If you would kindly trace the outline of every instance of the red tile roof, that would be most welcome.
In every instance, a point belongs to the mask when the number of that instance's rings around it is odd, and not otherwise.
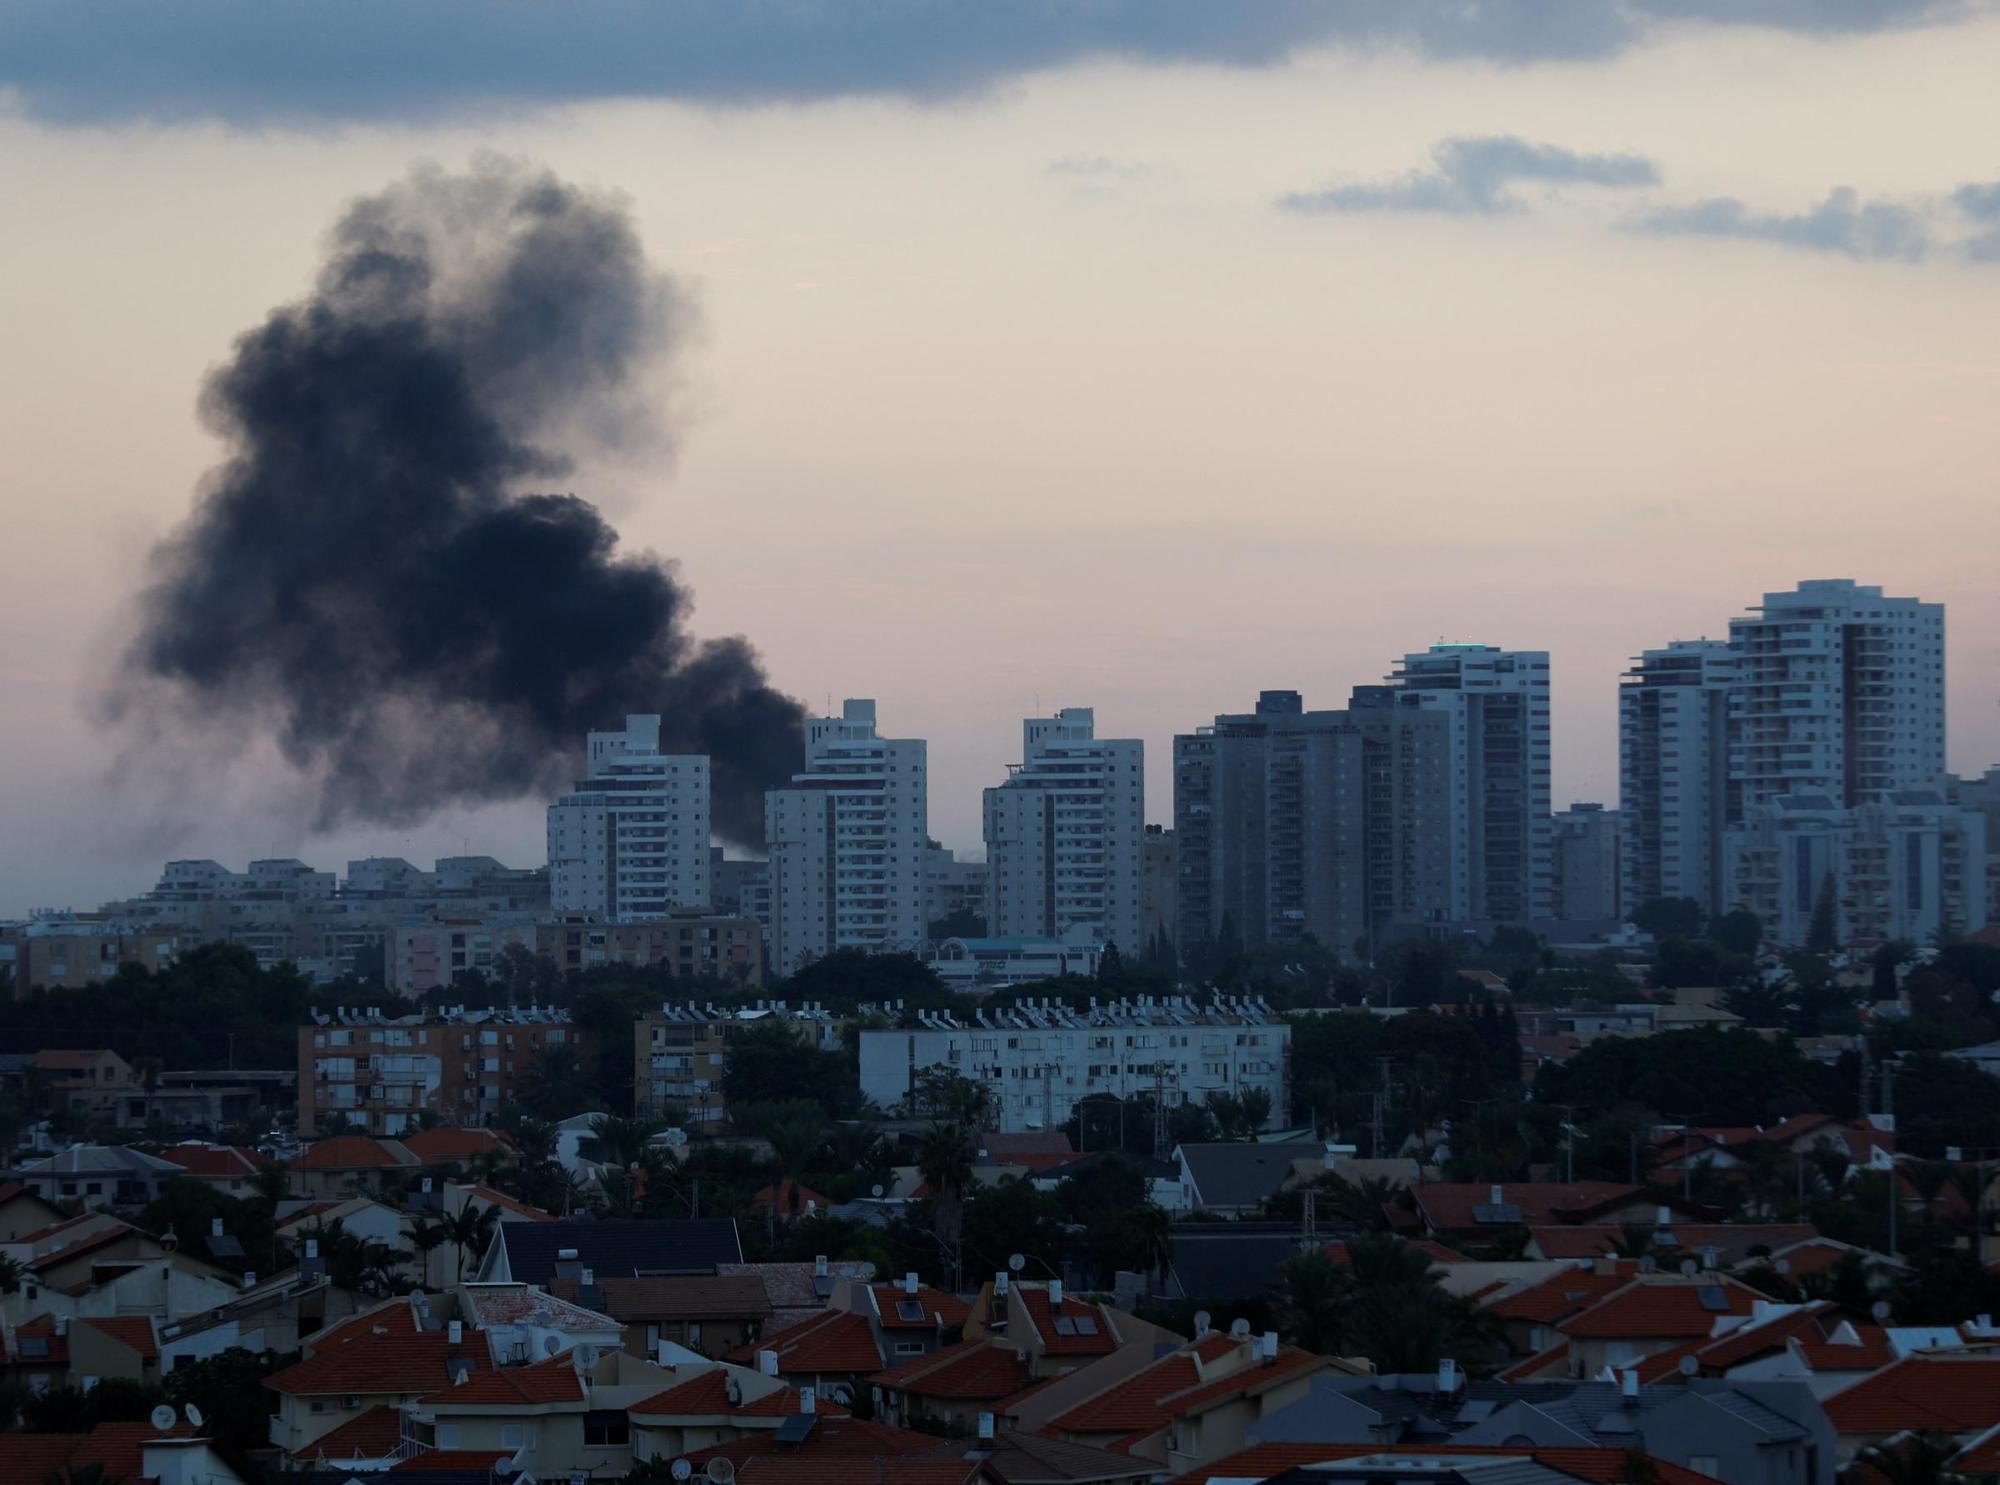
[[[71,1455],[68,1464],[71,1471],[93,1464],[101,1466],[105,1481],[123,1481],[130,1485],[142,1479],[143,1456],[142,1447],[145,1443],[167,1438],[189,1438],[195,1436],[195,1430],[183,1420],[163,1431],[145,1420],[100,1423],[92,1430],[83,1444]]]
[[[120,1316],[116,1317],[81,1317],[74,1324],[87,1325],[100,1332],[117,1340],[144,1358],[157,1359],[159,1353],[153,1318],[149,1316]]]
[[[11,1433],[8,1444],[0,1450],[0,1485],[46,1485],[47,1480],[63,1471],[74,1454],[87,1440],[84,1434],[32,1433]]]
[[[1118,1348],[1110,1320],[1101,1307],[1065,1296],[1059,1310],[1052,1308],[1046,1288],[1023,1288],[1019,1289],[1019,1297],[1047,1353],[1056,1356],[1106,1356]],[[1055,1322],[1060,1318],[1073,1321],[1085,1317],[1095,1322],[1095,1334],[1061,1334]]]
[[[513,1145],[498,1132],[482,1128],[438,1127],[402,1137],[399,1143],[425,1165],[447,1162],[466,1162],[481,1154],[513,1154]]]
[[[585,1393],[571,1356],[559,1355],[534,1365],[486,1369],[469,1374],[462,1383],[446,1386],[421,1400],[435,1405],[504,1404],[546,1404],[584,1401]],[[483,1340],[475,1342],[484,1350]]]
[[[1503,1183],[1501,1204],[1519,1208],[1521,1223],[1529,1226],[1581,1221],[1619,1207],[1650,1201],[1643,1187],[1612,1182],[1540,1183]],[[1430,1226],[1443,1231],[1473,1231],[1497,1225],[1480,1221],[1473,1209],[1491,1204],[1491,1185],[1481,1184],[1430,1184],[1411,1188],[1410,1193]]]
[[[363,1136],[344,1135],[319,1141],[292,1162],[292,1169],[302,1171],[342,1171],[404,1168],[419,1163],[413,1158],[404,1158],[409,1152],[395,1142],[381,1141]]]
[[[1570,1344],[1566,1338],[1558,1340],[1543,1350],[1514,1363],[1497,1373],[1496,1379],[1503,1382],[1520,1382],[1556,1374],[1559,1367],[1566,1376]]]
[[[1226,1376],[1165,1399],[1167,1411],[1176,1417],[1198,1414],[1222,1402],[1251,1395],[1330,1365],[1325,1357],[1291,1347],[1284,1347],[1271,1360],[1254,1362]]]
[[[195,1143],[185,1143],[158,1151],[159,1157],[180,1166],[195,1177],[244,1179],[255,1175],[262,1166],[269,1163],[252,1148]]]
[[[1024,1362],[1017,1358],[1014,1346],[981,1339],[961,1343],[904,1363],[877,1375],[872,1383],[886,1390],[938,1398],[987,1401],[1012,1398],[1035,1380]]]
[[[1753,1247],[1777,1248],[1819,1236],[1817,1230],[1809,1224],[1754,1224],[1675,1223],[1666,1228],[1677,1248],[1691,1253],[1712,1245],[1727,1254],[1741,1254]],[[1541,1253],[1548,1259],[1588,1259],[1617,1253],[1629,1234],[1624,1226],[1607,1224],[1535,1226],[1530,1233]]]
[[[37,1273],[44,1273],[63,1266],[82,1256],[101,1251],[130,1239],[142,1239],[146,1236],[137,1230],[120,1223],[44,1253],[28,1261],[26,1267]]]
[[[1126,1435],[1139,1432],[1150,1433],[1165,1428],[1172,1419],[1165,1400],[1203,1385],[1204,1379],[1196,1365],[1196,1357],[1209,1364],[1237,1348],[1239,1343],[1226,1336],[1212,1334],[1155,1362],[1049,1420],[1048,1429],[1069,1433]]]
[[[843,1311],[827,1311],[731,1351],[726,1359],[754,1364],[757,1350],[776,1351],[781,1373],[819,1375],[877,1372],[883,1364],[871,1326],[865,1316]]]
[[[446,1359],[456,1350],[476,1372],[490,1367],[488,1345],[477,1331],[468,1331],[460,1347],[451,1347],[446,1330],[419,1330],[407,1304],[399,1303],[366,1312],[311,1341],[312,1356],[264,1379],[263,1385],[288,1395],[339,1395],[427,1394],[451,1385]]]
[[[498,1461],[509,1458],[514,1451],[502,1450],[460,1450],[426,1450],[391,1466],[390,1473],[489,1472]]]
[[[1826,1399],[1823,1405],[1837,1432],[1845,1434],[1893,1433],[1904,1429],[1958,1433],[1988,1428],[2000,1422],[2000,1358],[1941,1356],[1918,1353],[1861,1380]]]
[[[1721,1315],[1748,1315],[1758,1294],[1729,1280],[1714,1284],[1693,1282],[1637,1279],[1590,1308],[1560,1323],[1558,1328],[1574,1340],[1583,1338],[1684,1339],[1711,1335]],[[1703,1306],[1702,1290],[1720,1290],[1726,1309],[1714,1311]]]
[[[1975,1438],[1958,1454],[1951,1459],[1949,1468],[1960,1475],[1977,1475],[2000,1474],[2000,1427],[1996,1427]]]
[[[402,1442],[402,1421],[399,1409],[375,1405],[296,1452],[293,1458],[310,1459],[323,1456],[330,1460],[379,1459],[395,1451]]]
[[[739,1466],[737,1477],[745,1485],[966,1485],[980,1475],[981,1460],[918,1460],[881,1457],[828,1460],[824,1458],[757,1454]]]
[[[481,1201],[528,1220],[537,1221],[550,1221],[557,1220],[552,1213],[521,1201],[503,1192],[485,1185],[471,1185],[465,1188],[470,1194]]]
[[[719,1417],[723,1416],[782,1417],[800,1413],[800,1389],[784,1385],[745,1403],[731,1401],[727,1393],[730,1374],[718,1365],[629,1407],[634,1415],[665,1417]],[[827,1400],[816,1399],[816,1409],[827,1416],[844,1417],[849,1410]]]
[[[53,1367],[67,1367],[69,1360],[69,1341],[67,1335],[57,1335],[55,1316],[44,1314],[18,1326],[15,1331],[12,1363],[32,1368]],[[22,1342],[36,1338],[48,1341],[48,1358],[25,1355]]]
[[[1590,1269],[1577,1269],[1558,1274],[1486,1305],[1487,1312],[1501,1319],[1542,1324],[1555,1324],[1597,1303],[1632,1280],[1637,1274],[1637,1262],[1618,1264],[1618,1272],[1601,1275]]]
[[[1599,1485],[1621,1485],[1629,1476],[1630,1456],[1627,1450],[1608,1448],[1515,1448],[1461,1445],[1411,1445],[1270,1443],[1257,1445],[1176,1477],[1172,1485],[1205,1485],[1213,1478],[1267,1479],[1288,1471],[1320,1463],[1380,1455],[1529,1457],[1547,1467]],[[1717,1485],[1714,1478],[1656,1458],[1651,1461],[1659,1485]]]
[[[954,1296],[926,1285],[920,1285],[914,1294],[909,1294],[901,1283],[879,1283],[870,1286],[874,1296],[881,1327],[887,1330],[935,1330],[940,1323],[947,1329],[956,1329],[964,1324],[970,1313],[969,1305]],[[902,1318],[899,1306],[912,1300],[921,1307],[921,1317],[913,1320]]]
[[[845,1468],[854,1461],[873,1469],[876,1463],[889,1464],[897,1457],[935,1449],[937,1437],[876,1422],[841,1416],[822,1416],[803,1443],[779,1443],[775,1430],[760,1430],[684,1455],[698,1472],[712,1458],[725,1457],[737,1465],[740,1480],[746,1463],[754,1458],[778,1456],[812,1464],[817,1469]]]
[[[105,1222],[105,1214],[100,1212],[85,1212],[76,1216],[65,1218],[57,1222],[35,1230],[18,1238],[10,1240],[10,1245],[36,1246],[68,1229],[88,1224]],[[122,1228],[124,1224],[112,1219],[113,1224]]]

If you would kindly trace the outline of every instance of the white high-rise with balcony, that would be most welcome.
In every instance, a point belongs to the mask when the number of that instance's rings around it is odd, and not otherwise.
[[[1730,815],[1728,708],[1737,670],[1734,653],[1726,641],[1675,641],[1663,649],[1645,650],[1621,681],[1619,694],[1623,904],[1627,913],[1660,898],[1691,898],[1712,914],[1725,910],[1724,833]]]
[[[805,724],[805,766],[788,787],[766,792],[773,970],[783,975],[835,949],[854,948],[877,952],[918,951],[926,931],[925,855],[927,840],[926,744],[921,740],[888,740],[877,735],[875,701],[849,699],[838,717],[810,717]]]
[[[1893,790],[1936,785],[1945,769],[1944,606],[1884,595],[1882,588],[1836,579],[1803,581],[1794,592],[1767,593],[1752,616],[1731,620],[1730,638],[1737,674],[1731,701],[1730,777],[1738,795],[1736,819],[1791,793],[1822,795],[1844,808],[1879,801]]]
[[[1023,758],[1003,785],[985,790],[983,816],[988,862],[987,931],[995,937],[1088,937],[1134,955],[1143,948],[1140,917],[1144,829],[1143,742],[1096,738],[1091,708],[1064,708],[1053,718],[1030,718],[1023,722]]]
[[[585,913],[623,920],[663,917],[678,909],[707,909],[712,899],[710,761],[706,755],[664,754],[659,751],[660,716],[628,716],[624,730],[589,733],[586,778],[548,809],[551,906],[555,911]]]

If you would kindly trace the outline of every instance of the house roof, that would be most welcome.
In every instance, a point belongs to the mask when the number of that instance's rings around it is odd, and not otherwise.
[[[42,1485],[65,1469],[73,1455],[87,1440],[87,1435],[79,1433],[41,1433],[21,1432],[10,1434],[7,1446],[0,1450],[0,1485]]]
[[[20,1174],[27,1176],[80,1176],[129,1177],[134,1175],[156,1179],[168,1179],[185,1173],[177,1164],[128,1146],[74,1145],[20,1168]]]
[[[1050,1419],[1047,1427],[1069,1433],[1130,1435],[1156,1432],[1171,1423],[1167,1399],[1202,1386],[1205,1380],[1200,1364],[1216,1361],[1238,1348],[1239,1342],[1227,1336],[1211,1334],[1158,1360]]]
[[[869,1466],[889,1463],[893,1458],[926,1452],[936,1445],[936,1437],[878,1422],[821,1413],[801,1442],[779,1441],[776,1430],[762,1429],[684,1455],[697,1470],[716,1457],[728,1458],[737,1465],[740,1480],[746,1461],[762,1456],[784,1456],[823,1467],[859,1462]]]
[[[1632,1280],[1637,1274],[1637,1263],[1629,1261],[1618,1265],[1615,1273],[1600,1274],[1591,1269],[1576,1269],[1554,1275],[1540,1282],[1488,1303],[1484,1308],[1499,1319],[1552,1325],[1594,1305]]]
[[[1052,1304],[1047,1289],[1022,1286],[1018,1296],[1047,1354],[1055,1356],[1090,1356],[1107,1355],[1117,1349],[1118,1341],[1110,1318],[1104,1307],[1064,1296],[1059,1307]]]
[[[513,1145],[501,1135],[491,1129],[445,1127],[441,1126],[406,1136],[398,1142],[422,1164],[429,1165],[447,1162],[466,1162],[482,1154],[513,1154]]]
[[[462,1382],[446,1386],[421,1400],[426,1405],[463,1405],[488,1404],[537,1405],[583,1402],[586,1395],[573,1358],[565,1353],[532,1365],[489,1369],[468,1374]]]
[[[1283,1347],[1273,1358],[1253,1362],[1228,1375],[1165,1398],[1166,1409],[1174,1417],[1197,1415],[1225,1402],[1241,1397],[1250,1396],[1330,1365],[1328,1358],[1293,1347]]]
[[[715,1366],[629,1407],[634,1415],[661,1417],[787,1417],[801,1412],[799,1388],[779,1386],[748,1400],[730,1400],[731,1373],[722,1366]],[[816,1410],[829,1416],[845,1417],[848,1409],[826,1400],[816,1399]]]
[[[665,1320],[768,1317],[774,1312],[762,1281],[750,1275],[671,1275],[636,1278],[600,1278],[590,1288],[596,1291],[591,1302],[623,1323]],[[580,1280],[560,1279],[550,1282],[548,1292],[566,1300],[579,1300],[584,1288]]]
[[[1010,1398],[1035,1379],[1024,1361],[1018,1359],[1013,1345],[981,1339],[961,1343],[906,1362],[878,1374],[873,1381],[885,1391],[897,1391],[922,1396],[956,1400],[996,1400]]]
[[[488,1186],[470,1183],[462,1188],[472,1198],[528,1220],[542,1222],[557,1220],[554,1214],[521,1201],[504,1192]]]
[[[882,1328],[886,1330],[935,1330],[941,1325],[948,1330],[963,1326],[970,1313],[969,1305],[950,1294],[927,1285],[919,1285],[914,1293],[909,1293],[901,1283],[877,1283],[869,1286]],[[905,1306],[915,1306],[915,1311],[905,1314]]]
[[[329,1460],[364,1459],[380,1459],[395,1451],[403,1441],[401,1412],[395,1407],[378,1405],[370,1408],[296,1452],[294,1458],[308,1459],[323,1456]]]
[[[512,1280],[544,1286],[555,1278],[560,1250],[576,1249],[576,1262],[592,1269],[597,1280],[663,1274],[713,1274],[720,1263],[742,1261],[742,1252],[734,1219],[655,1219],[601,1222],[564,1219],[546,1222],[500,1223],[496,1240],[503,1246]]]
[[[105,1317],[81,1317],[72,1323],[88,1326],[118,1341],[138,1354],[141,1358],[156,1359],[159,1354],[154,1320],[150,1315]]]
[[[237,1146],[229,1146],[200,1143],[183,1143],[159,1151],[160,1157],[181,1167],[191,1176],[214,1179],[244,1179],[255,1175],[268,1162],[253,1149]]]
[[[474,1330],[454,1349],[445,1330],[420,1330],[407,1303],[394,1303],[362,1313],[309,1341],[312,1355],[264,1379],[263,1385],[286,1395],[340,1395],[427,1394],[451,1384],[448,1360],[456,1352],[477,1372],[491,1365],[486,1339]]]
[[[872,1373],[881,1370],[883,1360],[867,1317],[846,1311],[827,1311],[729,1352],[728,1359],[753,1364],[757,1350],[775,1351],[781,1373],[814,1375]]]
[[[1824,1408],[1838,1433],[1893,1433],[1904,1429],[1958,1433],[1988,1428],[2000,1422],[2000,1357],[1916,1353],[1826,1398]]]
[[[972,1439],[942,1444],[922,1457],[983,1459],[985,1475],[1006,1485],[1087,1485],[1091,1482],[1136,1479],[1157,1474],[1160,1466],[1132,1455],[1016,1430],[1008,1430],[989,1440]]]
[[[142,1479],[143,1444],[163,1439],[195,1437],[195,1430],[182,1420],[165,1430],[154,1427],[149,1420],[100,1423],[92,1429],[83,1443],[69,1458],[68,1465],[72,1471],[94,1464],[101,1466],[103,1478],[108,1481],[136,1482]]]
[[[501,1460],[509,1458],[515,1451],[507,1450],[433,1450],[418,1453],[391,1466],[390,1472],[412,1474],[461,1474],[490,1477],[493,1467]]]
[[[47,1049],[33,1053],[28,1065],[40,1071],[80,1071],[95,1066],[105,1058],[114,1055],[110,1049]]]
[[[1387,1447],[1377,1444],[1270,1443],[1257,1445],[1219,1460],[1209,1462],[1175,1478],[1174,1485],[1207,1485],[1211,1479],[1263,1480],[1315,1464],[1349,1459],[1399,1455],[1451,1457],[1515,1456],[1529,1458],[1549,1468],[1598,1485],[1620,1485],[1630,1474],[1630,1451],[1611,1448],[1523,1448],[1428,1444],[1406,1447]],[[1656,1458],[1650,1462],[1660,1485],[1718,1485],[1714,1478]]]
[[[1712,1282],[1640,1277],[1633,1280],[1589,1308],[1560,1323],[1558,1327],[1573,1340],[1588,1338],[1690,1338],[1712,1335],[1720,1315],[1749,1315],[1759,1296],[1746,1286],[1727,1280]]]
[[[1692,1252],[1715,1246],[1719,1261],[1730,1267],[1750,1256],[1749,1249],[1760,1247],[1774,1249],[1819,1235],[1811,1224],[1743,1224],[1675,1223],[1661,1229],[1650,1223],[1640,1225],[1666,1233],[1673,1247]],[[1619,1253],[1628,1235],[1626,1226],[1611,1224],[1534,1226],[1530,1233],[1537,1248],[1548,1259],[1585,1259]]]
[[[44,1314],[17,1326],[14,1333],[12,1353],[6,1358],[12,1364],[34,1368],[67,1368],[69,1361],[69,1340],[67,1335],[57,1333],[55,1316]],[[34,1342],[46,1350],[46,1355],[34,1354],[38,1347],[29,1342]]]
[[[1208,1208],[1251,1208],[1278,1193],[1293,1173],[1294,1160],[1324,1160],[1325,1146],[1317,1142],[1288,1142],[1268,1143],[1217,1142],[1183,1144],[1177,1148],[1195,1188],[1197,1206]]]
[[[520,1324],[576,1335],[598,1334],[620,1328],[616,1317],[526,1284],[474,1284],[459,1290],[464,1319],[479,1328]]]
[[[844,1277],[866,1281],[874,1278],[875,1266],[868,1261],[836,1260],[829,1262],[826,1276],[816,1276],[816,1264],[808,1262],[724,1263],[716,1266],[717,1275],[753,1275],[763,1283],[774,1311],[822,1309],[836,1278]]]
[[[1411,1187],[1409,1193],[1428,1225],[1440,1231],[1473,1231],[1497,1227],[1582,1222],[1609,1210],[1649,1200],[1644,1188],[1623,1183],[1586,1181],[1572,1183],[1540,1182],[1499,1184],[1499,1203],[1493,1201],[1494,1186],[1487,1183],[1441,1183]]]
[[[322,1171],[326,1172],[395,1169],[415,1166],[422,1163],[401,1142],[354,1135],[342,1135],[318,1141],[291,1163],[291,1169],[307,1172]]]

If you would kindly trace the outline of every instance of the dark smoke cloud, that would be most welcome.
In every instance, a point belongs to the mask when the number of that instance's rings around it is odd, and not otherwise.
[[[666,564],[617,551],[617,534],[587,501],[546,491],[569,467],[559,448],[572,439],[645,437],[652,423],[633,388],[643,364],[676,341],[688,312],[668,281],[650,272],[622,206],[521,166],[489,161],[460,176],[429,169],[351,208],[332,233],[331,252],[314,292],[245,335],[206,386],[201,413],[231,447],[186,525],[159,549],[128,666],[144,699],[125,710],[148,727],[195,719],[273,726],[287,757],[318,782],[320,823],[410,821],[443,807],[519,797],[559,787],[574,770],[587,731],[641,711],[663,714],[663,746],[712,754],[715,830],[734,843],[762,841],[761,791],[799,766],[801,707],[768,686],[754,650],[741,638],[698,642],[683,627],[690,598]]]

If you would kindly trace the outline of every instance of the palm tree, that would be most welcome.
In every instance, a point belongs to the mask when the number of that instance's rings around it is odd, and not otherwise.
[[[457,1277],[462,1280],[465,1275],[467,1249],[471,1249],[475,1257],[483,1255],[491,1239],[499,1218],[499,1209],[491,1204],[479,1205],[467,1200],[455,1215],[446,1219],[446,1228],[457,1257]]]
[[[579,1154],[583,1158],[597,1164],[627,1169],[640,1163],[654,1135],[660,1133],[663,1126],[654,1121],[599,1113],[591,1119],[591,1132],[579,1145]]]
[[[1394,1182],[1384,1177],[1363,1177],[1355,1181],[1337,1173],[1323,1177],[1316,1183],[1332,1216],[1370,1232],[1385,1232],[1390,1226],[1389,1205],[1395,1200],[1398,1190]]]
[[[1283,1312],[1283,1322],[1298,1347],[1323,1355],[1338,1354],[1345,1344],[1347,1312],[1355,1291],[1352,1279],[1319,1252],[1304,1255],[1286,1265],[1285,1274],[1289,1292]]]
[[[773,1148],[776,1170],[767,1216],[770,1238],[775,1243],[779,1204],[789,1182],[794,1193],[802,1182],[810,1162],[818,1152],[822,1142],[823,1129],[816,1118],[791,1116],[774,1119],[760,1131]]]
[[[451,1238],[451,1229],[446,1222],[428,1217],[420,1217],[409,1225],[408,1238],[417,1257],[425,1285],[430,1282],[431,1254]]]
[[[1143,1271],[1158,1278],[1161,1292],[1165,1290],[1172,1257],[1171,1216],[1155,1202],[1147,1201],[1131,1213],[1127,1220],[1135,1255],[1141,1255],[1145,1266]]]

